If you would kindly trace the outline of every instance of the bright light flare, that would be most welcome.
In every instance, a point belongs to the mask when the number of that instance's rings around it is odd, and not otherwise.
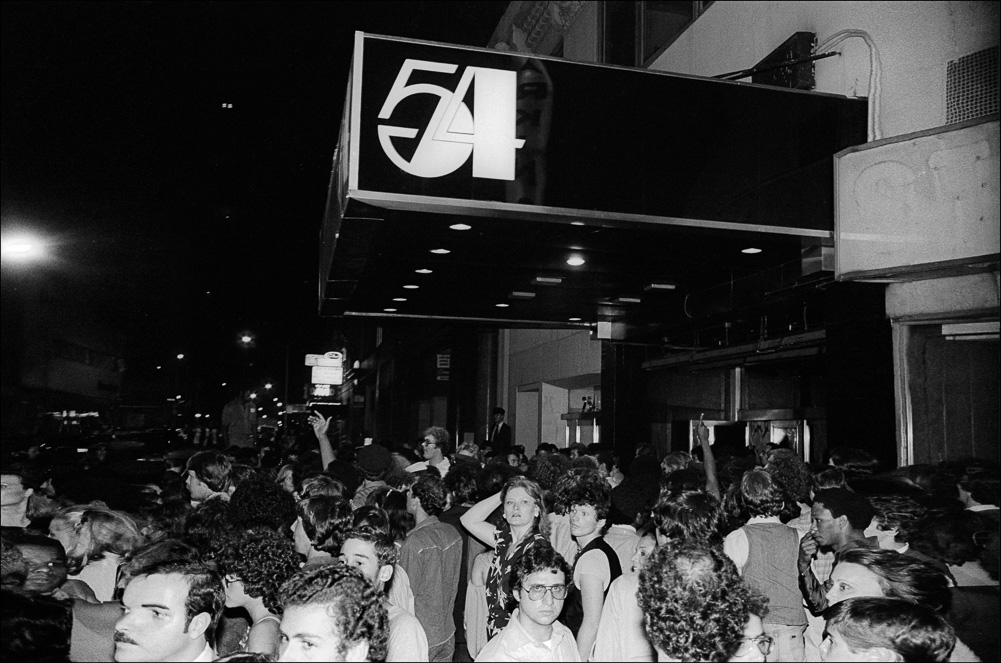
[[[4,262],[17,262],[22,263],[35,261],[45,257],[46,253],[44,243],[37,238],[29,235],[22,235],[14,237],[4,238],[0,242],[0,255]]]

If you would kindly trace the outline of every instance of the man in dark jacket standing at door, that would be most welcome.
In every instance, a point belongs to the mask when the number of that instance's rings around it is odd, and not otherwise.
[[[512,438],[511,429],[509,425],[504,422],[506,411],[500,407],[496,407],[493,411],[494,424],[490,430],[488,444],[495,453],[506,453],[511,449]]]

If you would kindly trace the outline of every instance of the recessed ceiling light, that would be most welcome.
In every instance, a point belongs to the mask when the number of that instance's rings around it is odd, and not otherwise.
[[[395,312],[398,310],[395,308],[383,308],[384,312]]]
[[[616,300],[621,303],[641,303],[642,299],[635,297],[620,297]]]
[[[510,307],[509,306],[509,305],[505,303],[499,303],[494,305],[497,307],[502,308]]]
[[[403,302],[407,301],[407,299],[402,297],[396,297],[398,298],[393,298],[393,300],[391,301],[398,302]]]
[[[744,248],[741,252],[745,254],[757,254],[762,252],[762,249],[753,247]]]
[[[578,226],[584,226],[585,224],[584,222],[578,221],[573,221],[569,224],[571,225]]]
[[[450,250],[442,248],[438,248],[430,251],[430,252],[435,254],[442,255],[449,254]]]
[[[432,270],[424,268],[420,269],[415,270],[416,273],[423,274],[428,274],[432,273]]]
[[[531,292],[521,291],[514,291],[510,293],[509,297],[513,299],[531,299],[535,297],[535,293]]]
[[[411,289],[411,290],[420,288],[418,287],[420,286],[413,284],[408,284],[403,286],[404,289]]]
[[[586,261],[582,257],[574,255],[570,257],[566,260],[566,263],[571,266],[579,266],[584,265]]]
[[[457,223],[450,226],[449,227],[454,230],[461,231],[469,230],[473,227],[464,223]]]
[[[573,317],[569,318],[569,321],[581,321],[581,318],[577,317]]]
[[[558,277],[545,277],[542,276],[534,278],[532,283],[535,285],[558,285],[562,282],[562,278]]]
[[[677,287],[675,283],[667,282],[653,282],[644,287],[644,290],[649,291],[654,291],[673,290]]]

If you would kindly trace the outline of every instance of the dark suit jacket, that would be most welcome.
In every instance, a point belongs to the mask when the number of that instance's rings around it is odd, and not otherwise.
[[[492,427],[490,432],[491,436],[488,441],[491,448],[496,451],[501,451],[505,452],[510,450],[512,442],[510,426],[506,423],[502,423],[499,432],[496,428],[496,426]]]

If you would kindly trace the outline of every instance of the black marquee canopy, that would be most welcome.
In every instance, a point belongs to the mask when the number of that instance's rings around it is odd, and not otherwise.
[[[833,154],[866,141],[867,101],[834,95],[400,39],[358,33],[321,238],[319,307],[321,315],[385,319],[435,319],[499,327],[592,328],[602,337],[649,343],[692,343],[692,335],[710,337],[725,329],[730,341],[760,328],[763,315],[790,331],[808,327],[807,300],[832,270],[820,256],[832,246],[834,209]]]

